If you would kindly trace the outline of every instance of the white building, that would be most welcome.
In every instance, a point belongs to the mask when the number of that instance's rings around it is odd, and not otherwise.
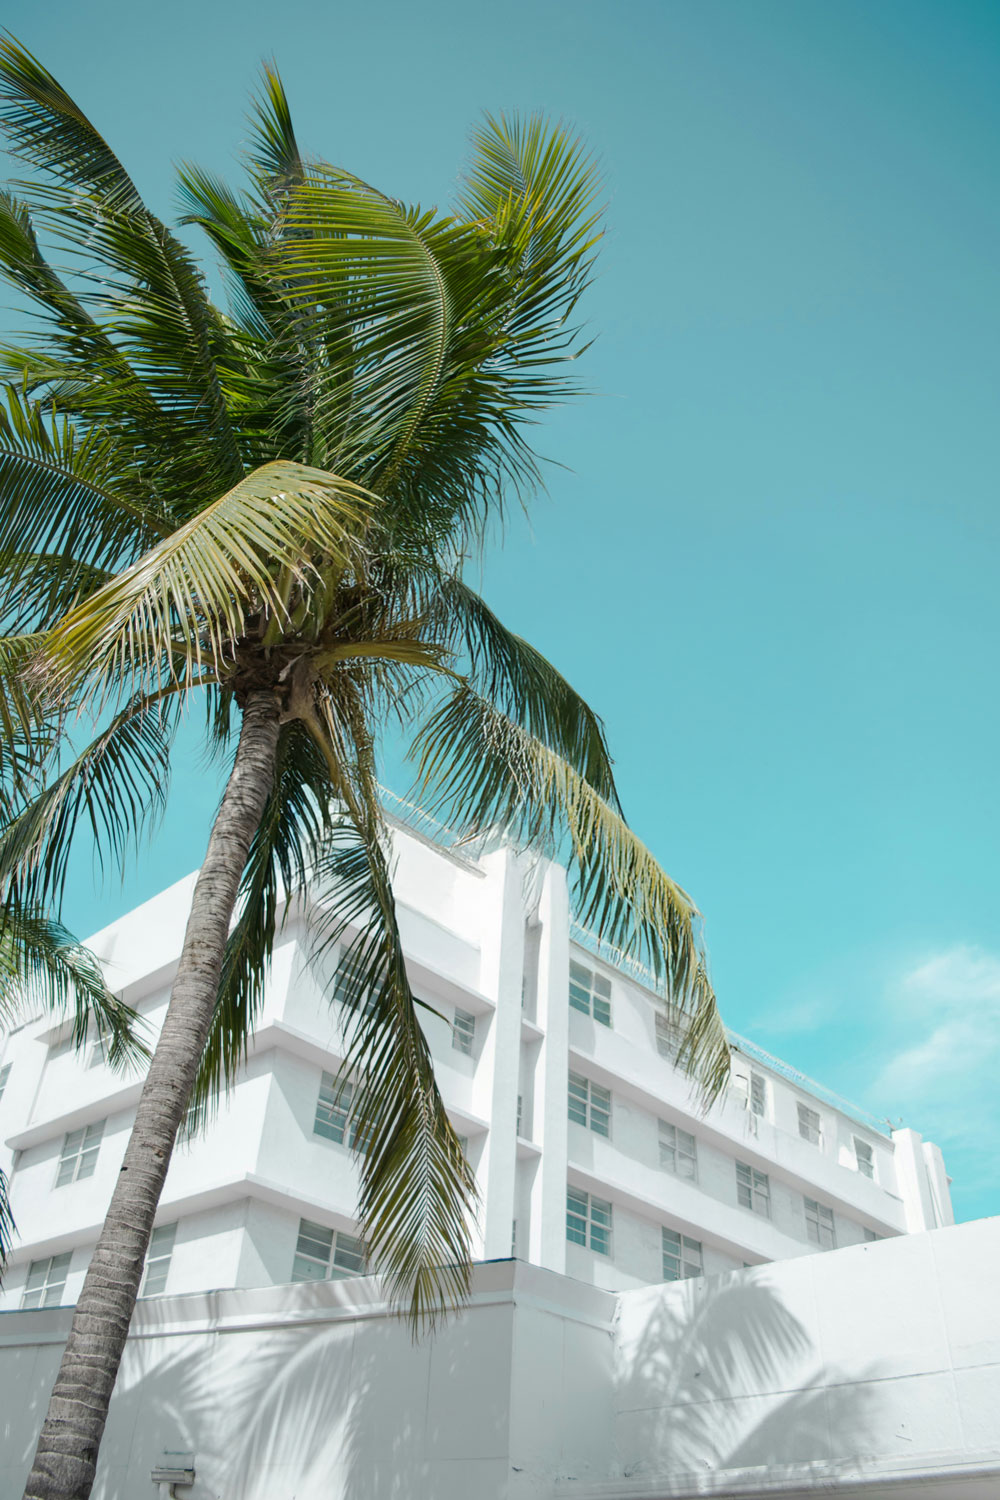
[[[413,988],[445,1017],[425,1020],[443,1097],[479,1179],[483,1207],[473,1246],[476,1259],[516,1257],[611,1292],[747,1267],[953,1223],[947,1179],[939,1150],[908,1129],[890,1132],[756,1049],[738,1040],[729,1093],[704,1117],[670,1058],[672,1039],[656,997],[636,976],[596,955],[572,922],[564,870],[503,847],[477,856],[454,850],[399,822],[393,834],[399,916]],[[277,944],[266,1003],[243,1075],[205,1134],[179,1147],[167,1178],[144,1283],[145,1295],[274,1285],[361,1271],[349,1100],[333,1088],[344,1047],[339,1003],[329,1001],[308,962],[302,919],[291,916]],[[43,1017],[7,1037],[0,1062],[0,1165],[9,1170],[19,1236],[7,1274],[0,1309],[53,1306],[77,1297],[131,1127],[141,1082],[106,1069],[98,1042],[82,1061],[71,1049],[67,1027]],[[153,1037],[165,1011],[193,886],[192,875],[91,938],[114,988],[146,1018]]]

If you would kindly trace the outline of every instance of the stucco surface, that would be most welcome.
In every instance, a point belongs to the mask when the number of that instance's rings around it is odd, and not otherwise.
[[[612,1294],[546,1270],[510,1260],[480,1264],[470,1305],[418,1343],[382,1303],[374,1278],[150,1299],[140,1306],[111,1409],[95,1500],[130,1500],[154,1492],[148,1476],[165,1451],[193,1452],[197,1478],[188,1500],[517,1500],[540,1496],[644,1500],[687,1495],[871,1495],[972,1500],[1000,1493],[1000,1313],[995,1272],[1000,1260],[1000,1220],[987,1220],[703,1279]],[[67,1308],[0,1314],[0,1495],[18,1495],[70,1316]]]

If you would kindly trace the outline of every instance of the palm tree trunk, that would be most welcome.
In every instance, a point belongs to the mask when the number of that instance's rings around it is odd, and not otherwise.
[[[156,1212],[175,1141],[195,1081],[212,1018],[229,927],[250,845],[272,786],[279,727],[279,705],[271,693],[257,691],[246,702],[236,756],[196,884],[177,973],[166,1017],[137,1109],[136,1118],[105,1222],[86,1276],[24,1494],[24,1500],[88,1500],[94,1480],[99,1447],[137,1295]]]

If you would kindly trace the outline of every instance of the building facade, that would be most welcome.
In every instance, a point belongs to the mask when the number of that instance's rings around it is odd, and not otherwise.
[[[675,1038],[658,997],[625,965],[616,966],[573,924],[564,870],[505,846],[478,855],[448,847],[417,826],[393,821],[398,916],[414,992],[434,1009],[423,1014],[442,1095],[479,1181],[482,1211],[474,1232],[475,1259],[518,1258],[611,1292],[727,1271],[951,1224],[953,1219],[942,1154],[910,1129],[888,1131],[747,1043],[736,1038],[730,1087],[706,1114],[673,1060]],[[306,919],[293,911],[277,943],[263,1011],[242,1075],[214,1119],[178,1147],[168,1175],[142,1287],[145,1297],[343,1277],[365,1269],[355,1216],[357,1183],[349,1084],[337,1081],[345,1042],[333,958],[324,974],[310,962]],[[0,1300],[6,1310],[71,1303],[78,1294],[131,1128],[142,1079],[110,1071],[97,1038],[82,1057],[72,1050],[68,1025],[46,1015],[7,1036],[0,1062],[0,1164],[9,1172],[18,1236]],[[193,886],[192,875],[90,939],[114,988],[143,1016],[153,1041],[166,1008]]]

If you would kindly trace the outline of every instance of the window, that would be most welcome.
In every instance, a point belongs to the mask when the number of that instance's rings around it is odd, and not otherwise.
[[[703,1270],[702,1243],[663,1227],[662,1232],[662,1272],[664,1281],[673,1281],[702,1276]]]
[[[64,1138],[55,1185],[57,1187],[90,1177],[94,1172],[105,1123],[103,1120],[69,1133]]]
[[[66,1054],[74,1049],[75,1041],[73,1029],[69,1028],[61,1033],[49,1043],[46,1062],[50,1062],[56,1058]]]
[[[457,1135],[457,1140],[460,1148],[464,1156],[468,1159],[469,1141],[469,1136]]]
[[[344,949],[341,953],[334,979],[333,995],[336,1000],[359,1016],[369,1015],[375,1006],[375,998],[370,991],[366,991],[362,997],[358,993],[364,980],[359,976],[358,965],[351,960],[350,950]]]
[[[12,1069],[12,1064],[8,1063],[0,1067],[0,1099],[1,1101]]]
[[[605,1137],[610,1137],[611,1092],[581,1075],[571,1072],[569,1076],[568,1103],[568,1113],[571,1120]]]
[[[332,1230],[303,1218],[300,1222],[291,1278],[293,1282],[342,1278],[346,1276],[365,1274],[365,1254],[362,1240],[338,1230]]]
[[[809,1240],[823,1248],[835,1248],[836,1242],[833,1212],[830,1208],[806,1197],[804,1201],[807,1232]]]
[[[819,1145],[821,1141],[821,1121],[818,1113],[799,1101],[797,1105],[799,1136],[815,1145]]]
[[[754,1115],[762,1117],[766,1116],[767,1082],[764,1076],[755,1072],[751,1072],[750,1079],[750,1107]]]
[[[695,1136],[663,1120],[658,1120],[660,1166],[680,1177],[693,1181],[697,1181],[697,1153]]]
[[[146,1257],[144,1274],[139,1295],[144,1297],[158,1295],[165,1290],[177,1225],[174,1223],[154,1229]]]
[[[736,1173],[738,1201],[740,1205],[748,1208],[764,1217],[770,1217],[769,1177],[746,1163],[736,1162]]]
[[[521,1137],[522,1133],[523,1111],[523,1095],[519,1093],[517,1097],[516,1132],[517,1137]]]
[[[86,1067],[91,1069],[106,1062],[111,1040],[110,1032],[99,1026],[94,1037],[89,1046]]]
[[[20,1305],[22,1309],[57,1306],[61,1304],[72,1252],[65,1253],[31,1262]]]
[[[610,1257],[612,1245],[612,1206],[610,1202],[595,1198],[585,1192],[572,1188],[567,1189],[567,1241],[587,1247],[598,1253]]]
[[[475,1016],[460,1009],[455,1009],[452,1033],[452,1044],[453,1048],[468,1056],[473,1054],[476,1020]]]
[[[658,1053],[672,1061],[676,1061],[683,1042],[683,1035],[679,1026],[673,1018],[661,1011],[657,1011],[655,1017],[655,1031],[656,1045]]]
[[[864,1242],[877,1242],[883,1239],[883,1237],[865,1225],[863,1231]]]
[[[353,1084],[348,1079],[339,1083],[334,1075],[324,1071],[322,1075],[313,1128],[313,1133],[340,1144],[348,1144],[353,1150],[364,1150],[364,1143],[358,1120],[352,1113],[355,1103]]]
[[[874,1179],[874,1166],[873,1153],[871,1145],[854,1136],[854,1146],[858,1173],[870,1179]]]
[[[611,983],[606,977],[575,961],[570,962],[569,1002],[571,1006],[586,1015],[592,1015],[594,1020],[607,1027],[611,1027]]]
[[[517,1249],[517,1221],[515,1218],[512,1222],[511,1249],[511,1257],[516,1259]]]

